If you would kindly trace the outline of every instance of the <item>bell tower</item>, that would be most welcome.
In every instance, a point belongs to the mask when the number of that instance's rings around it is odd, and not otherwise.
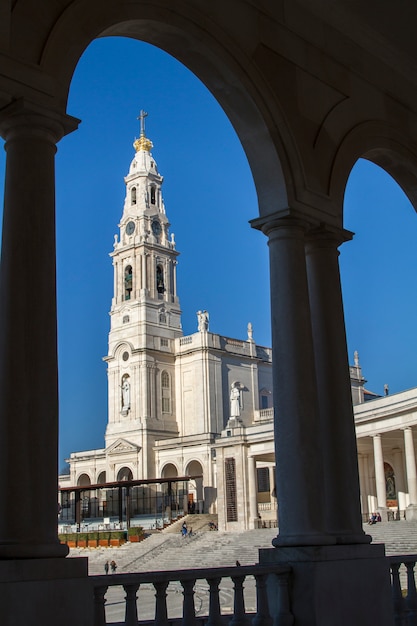
[[[153,477],[152,461],[146,459],[146,450],[152,450],[152,439],[177,435],[177,430],[173,397],[174,387],[174,338],[182,336],[181,315],[176,282],[177,251],[173,234],[169,233],[169,225],[162,194],[163,177],[159,174],[156,162],[151,152],[153,144],[145,135],[145,119],[148,114],[141,110],[139,117],[140,123],[140,137],[134,141],[135,154],[125,179],[126,191],[123,212],[111,255],[114,271],[114,291],[110,313],[109,351],[105,360],[108,365],[109,417],[106,433],[106,449],[122,439],[139,446],[142,451],[138,478]]]

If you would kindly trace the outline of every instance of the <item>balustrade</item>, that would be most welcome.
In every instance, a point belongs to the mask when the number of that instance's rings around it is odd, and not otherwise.
[[[250,618],[254,619],[253,626],[290,626],[294,621],[290,608],[289,584],[290,566],[269,566],[254,565],[250,566],[225,567],[219,568],[123,574],[89,577],[94,589],[95,605],[95,626],[107,626],[112,623],[106,620],[106,594],[109,587],[122,586],[125,592],[125,622],[120,622],[127,626],[136,626],[146,621],[154,623],[158,626],[167,626],[174,621],[185,626],[195,626],[203,619],[207,626],[220,626],[224,623],[221,611],[220,594],[221,582],[231,578],[233,585],[233,611],[230,622],[231,626],[249,626]],[[154,620],[141,620],[140,601],[137,596],[140,586],[153,585],[155,592],[155,611]],[[167,600],[167,589],[170,582],[180,583],[183,591],[182,618],[169,616]],[[194,598],[197,581],[207,584],[208,600],[208,615],[197,615]],[[249,577],[254,577],[256,592],[256,612],[245,610],[245,582]],[[269,612],[268,597],[268,583],[273,586],[273,594],[279,597],[278,614],[272,617]]]
[[[413,626],[417,625],[417,596],[414,570],[417,560],[417,555],[413,555],[393,556],[387,557],[390,565],[395,626]]]

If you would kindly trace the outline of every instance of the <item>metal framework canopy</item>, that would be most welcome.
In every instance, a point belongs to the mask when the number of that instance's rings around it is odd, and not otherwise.
[[[194,495],[190,488],[190,481],[202,481],[202,475],[161,478],[142,480],[127,480],[59,488],[59,509],[58,524],[66,526],[76,525],[79,531],[81,526],[103,528],[112,524],[120,528],[140,525],[146,528],[161,528],[187,513],[195,511]]]

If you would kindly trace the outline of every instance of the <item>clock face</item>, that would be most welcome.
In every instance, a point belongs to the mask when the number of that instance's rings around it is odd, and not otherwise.
[[[126,226],[126,234],[130,236],[131,235],[132,235],[135,229],[135,224],[133,221],[129,221]]]
[[[161,233],[162,229],[160,222],[158,220],[154,220],[152,223],[151,227],[154,235],[158,237]]]

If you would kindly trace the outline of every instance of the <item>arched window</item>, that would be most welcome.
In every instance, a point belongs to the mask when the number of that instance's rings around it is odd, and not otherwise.
[[[155,186],[151,186],[150,190],[151,194],[151,200],[150,198],[151,204],[155,204],[156,196],[156,190]]]
[[[170,377],[167,371],[163,371],[161,375],[162,407],[162,413],[171,413],[171,386]]]
[[[132,267],[133,266],[129,265],[125,268],[124,281],[124,288],[125,292],[124,299],[126,300],[130,300],[131,296],[133,279],[133,274]]]
[[[156,272],[157,293],[162,294],[165,292],[164,279],[164,273],[163,268],[161,265],[157,265]]]
[[[122,467],[118,472],[117,477],[117,481],[129,481],[133,480],[133,474],[130,468],[126,467]]]
[[[136,204],[136,187],[133,187],[131,190],[131,204],[134,205]]]

